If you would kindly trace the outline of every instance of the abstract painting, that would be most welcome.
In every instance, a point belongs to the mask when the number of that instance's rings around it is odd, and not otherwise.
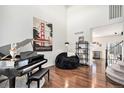
[[[33,18],[33,50],[36,51],[52,51],[52,35],[53,33],[52,24],[38,18],[34,17]]]

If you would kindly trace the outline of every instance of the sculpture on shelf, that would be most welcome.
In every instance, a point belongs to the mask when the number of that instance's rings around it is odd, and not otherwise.
[[[17,47],[16,43],[12,43],[11,45],[11,49],[9,50],[10,52],[10,54],[12,58],[11,60],[15,60],[15,59],[17,52],[17,48],[15,47]]]

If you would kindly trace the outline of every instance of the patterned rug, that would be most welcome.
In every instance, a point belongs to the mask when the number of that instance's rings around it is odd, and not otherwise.
[[[25,75],[21,77],[17,77],[16,80],[16,88],[28,88],[28,86],[26,84],[27,80],[26,75]],[[9,81],[7,80],[1,83],[0,84],[0,88],[9,88]],[[36,81],[32,81],[30,85],[30,88],[37,88],[37,82]],[[42,87],[44,85],[45,81],[45,79],[43,77],[41,81],[40,79],[40,87]]]

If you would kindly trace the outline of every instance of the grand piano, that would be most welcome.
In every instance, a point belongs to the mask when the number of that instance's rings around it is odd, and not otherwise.
[[[5,60],[1,60],[0,63],[0,75],[3,75],[8,77],[9,82],[9,86],[10,88],[14,88],[16,87],[15,83],[16,85],[16,77],[20,77],[24,75],[27,75],[27,79],[30,73],[31,74],[34,69],[37,68],[41,69],[41,66],[46,63],[47,63],[47,59],[44,58],[44,55],[40,54],[39,55],[32,51],[25,51],[27,52],[22,52],[21,51],[19,60],[15,61]],[[6,51],[8,47],[9,50],[10,46],[8,44],[5,48],[5,46],[0,48],[1,49],[0,52],[2,51],[3,54],[3,51],[5,55],[5,52],[7,56],[4,57],[5,59],[9,57],[9,53],[6,53],[9,51]],[[23,46],[27,44],[27,42],[28,44],[30,40],[28,40],[30,39],[26,40],[20,43],[18,43],[19,46]]]

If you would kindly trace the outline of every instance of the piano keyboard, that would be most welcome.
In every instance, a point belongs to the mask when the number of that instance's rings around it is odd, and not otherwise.
[[[45,62],[47,61],[45,60],[42,61],[37,63],[30,66],[23,69],[22,73],[26,73],[29,72],[35,68],[39,66]]]

